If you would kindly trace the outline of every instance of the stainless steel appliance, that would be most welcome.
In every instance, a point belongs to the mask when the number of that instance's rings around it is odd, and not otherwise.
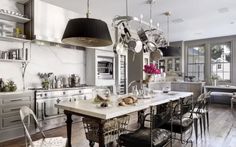
[[[98,56],[97,59],[97,73],[98,79],[113,79],[113,66],[114,60],[113,62],[114,58],[112,57],[106,57]]]
[[[92,94],[93,90],[92,88],[82,88],[78,89],[68,89],[40,90],[36,90],[35,93],[35,97],[36,101],[35,106],[35,111],[37,118],[40,122],[45,130],[65,125],[65,118],[63,110],[58,109],[53,105],[63,102],[75,102],[79,100],[84,100],[92,98]],[[81,119],[78,117],[74,117],[73,119],[74,121],[78,121]]]

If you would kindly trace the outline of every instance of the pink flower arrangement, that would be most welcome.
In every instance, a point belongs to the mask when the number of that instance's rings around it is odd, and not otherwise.
[[[157,69],[155,64],[151,64],[149,65],[145,65],[144,68],[144,72],[148,74],[160,74],[160,72],[161,74],[160,69]]]

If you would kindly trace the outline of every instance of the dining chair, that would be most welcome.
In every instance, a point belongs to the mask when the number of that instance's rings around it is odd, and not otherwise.
[[[188,109],[192,109],[192,106],[188,104],[188,108],[187,110],[184,101],[185,103],[185,98],[182,98],[178,100],[174,102],[173,101],[172,115],[172,119],[160,126],[160,128],[168,130],[172,132],[172,133],[179,134],[180,136],[180,138],[175,137],[174,138],[172,134],[172,139],[178,140],[181,141],[182,144],[185,144],[190,143],[192,147],[193,145],[193,141],[191,140],[193,129],[192,125],[193,123],[193,116],[191,111],[189,110]],[[188,133],[189,133],[189,137],[186,139],[182,138]]]
[[[233,95],[231,99],[231,108],[232,114],[234,111],[234,103],[236,103],[236,94],[234,92]]]
[[[125,115],[116,118],[110,119],[105,121],[103,125],[103,133],[102,137],[104,141],[104,144],[107,145],[114,142],[115,140],[116,142],[119,136],[127,131],[127,127],[129,123],[130,117],[129,115]],[[99,122],[92,118],[85,117],[82,119],[85,132],[85,137],[86,135],[87,140],[89,140],[89,146],[92,147],[93,147],[95,143],[99,143]]]
[[[196,102],[195,103],[196,107],[194,107],[193,112],[193,114],[198,116],[200,121],[201,136],[202,138],[202,131],[203,133],[203,130],[205,135],[206,128],[206,126],[209,133],[209,109],[208,111],[209,104],[209,100],[211,95],[211,91],[209,91],[209,92],[201,94],[198,98]]]
[[[35,115],[33,111],[28,107],[26,106],[22,106],[20,110],[20,115],[24,130],[25,134],[25,141],[26,147],[66,147],[66,145],[67,139],[62,137],[56,137],[46,138],[46,137],[42,129],[39,124],[38,120],[37,120]],[[34,141],[32,139],[30,135],[30,133],[28,129],[30,125],[31,119],[32,121],[31,116],[32,116],[34,121],[42,136],[42,139],[41,139]],[[29,140],[29,144],[28,142]]]
[[[210,91],[206,93],[205,92],[203,99],[200,100],[201,104],[200,102],[200,107],[197,111],[197,113],[201,114],[203,119],[202,118],[203,122],[202,120],[204,130],[204,134],[205,134],[206,126],[207,123],[207,129],[209,133],[209,107],[208,109],[209,105],[209,101],[211,96],[211,91]]]
[[[159,126],[172,119],[171,118],[171,106],[170,106],[172,102],[169,102],[167,105],[166,103],[164,108],[162,104],[162,109],[158,109],[161,107],[159,106],[150,106],[150,113],[146,114],[145,117],[145,126],[140,125],[142,126],[141,127],[134,131],[129,131],[128,133],[120,135],[118,141],[119,146],[132,147],[162,147],[171,144],[172,147],[171,133],[172,132],[164,129],[160,129]],[[146,123],[149,122],[148,124]]]

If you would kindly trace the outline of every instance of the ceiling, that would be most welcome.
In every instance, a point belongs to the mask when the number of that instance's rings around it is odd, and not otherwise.
[[[152,9],[153,24],[159,23],[162,30],[166,33],[167,27],[166,16],[163,15],[164,12],[169,11],[172,13],[170,20],[170,41],[192,40],[206,38],[223,36],[232,35],[236,34],[236,0],[157,0]],[[90,17],[96,18],[104,20],[111,25],[112,20],[115,16],[120,15],[125,15],[125,0],[90,0],[90,9],[91,13]],[[69,9],[78,13],[85,16],[86,10],[86,0],[42,0],[50,3],[64,8]],[[138,17],[143,13],[143,21],[149,21],[149,6],[146,2],[146,0],[128,0],[129,15]]]

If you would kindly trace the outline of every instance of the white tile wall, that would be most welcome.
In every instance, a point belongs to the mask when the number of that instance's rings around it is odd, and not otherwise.
[[[37,75],[38,72],[52,72],[56,75],[65,75],[76,74],[80,75],[81,79],[81,83],[85,83],[85,51],[83,50],[78,50],[58,47],[52,46],[43,46],[35,44],[31,44],[31,60],[26,70],[25,80],[26,82],[26,87],[40,87],[41,82]],[[22,82],[21,73],[21,64],[19,63],[14,63],[0,62],[0,78],[2,78],[6,80],[11,80],[15,81],[18,87],[18,90],[21,90],[23,86]],[[22,48],[22,44],[20,43],[16,43],[6,42],[0,41],[0,50],[5,50],[15,48]]]

